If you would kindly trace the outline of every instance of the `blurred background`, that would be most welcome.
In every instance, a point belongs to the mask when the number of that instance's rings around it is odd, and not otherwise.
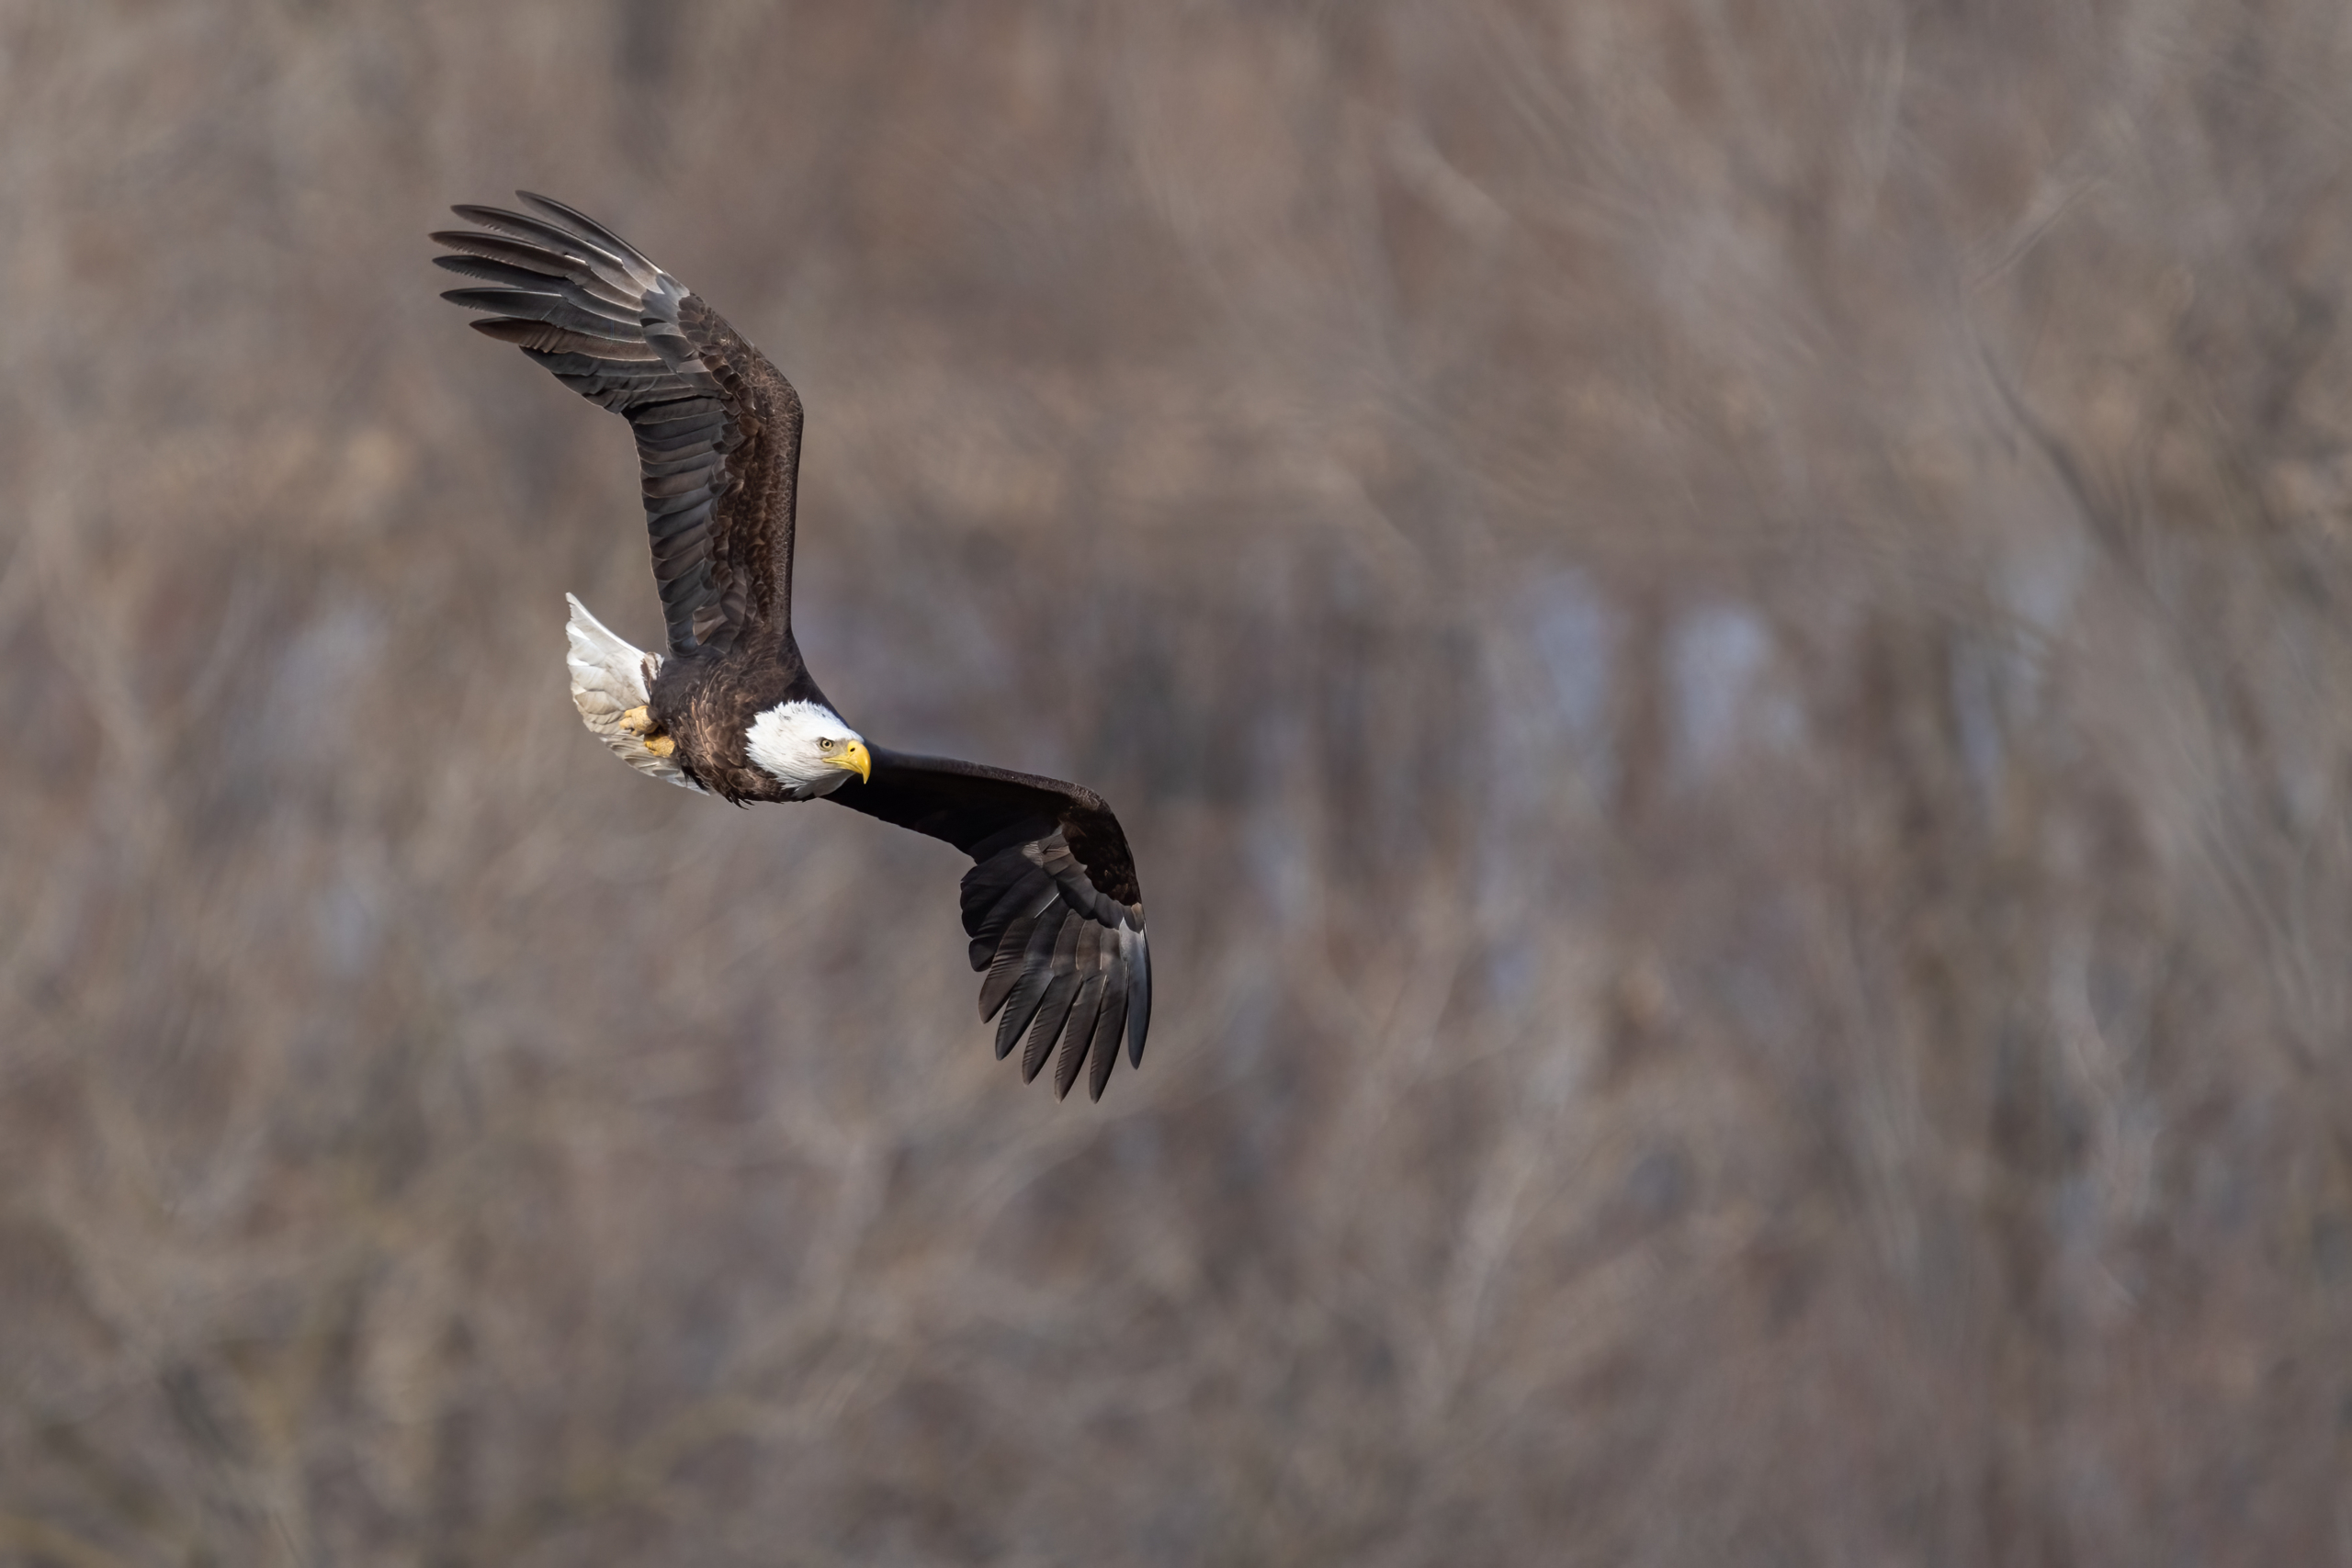
[[[0,792],[0,1561],[10,1564],[1204,1563],[2352,1563],[2352,17],[2329,0],[1471,0],[1462,4],[128,4],[0,6],[0,641],[14,752]],[[640,644],[659,641],[627,432],[441,302],[425,231],[520,185],[571,201],[633,239],[775,356],[808,402],[797,624],[829,694],[876,739],[1091,782],[1117,806],[1141,860],[1159,979],[1150,1054],[1095,1106],[1020,1084],[974,1017],[950,849],[831,808],[730,812],[617,767],[571,712],[561,653],[567,589]]]

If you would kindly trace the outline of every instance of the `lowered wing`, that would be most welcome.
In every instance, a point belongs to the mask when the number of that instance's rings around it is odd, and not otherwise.
[[[1065,1096],[1087,1063],[1090,1096],[1099,1100],[1125,1040],[1131,1064],[1138,1066],[1148,1027],[1152,982],[1141,895],[1125,834],[1104,801],[1081,786],[962,761],[894,752],[876,747],[868,781],[853,780],[824,798],[953,844],[977,863],[962,881],[962,908],[972,968],[987,971],[978,999],[982,1019],[997,1018],[996,1054],[1002,1059],[1021,1040],[1023,1079],[1032,1079],[1059,1042],[1055,1092]]]

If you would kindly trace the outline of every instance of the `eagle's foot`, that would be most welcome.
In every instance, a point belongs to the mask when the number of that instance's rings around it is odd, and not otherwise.
[[[674,754],[676,748],[673,739],[658,730],[647,705],[641,705],[626,711],[619,718],[616,725],[623,731],[639,738],[645,749],[657,757],[667,758]]]

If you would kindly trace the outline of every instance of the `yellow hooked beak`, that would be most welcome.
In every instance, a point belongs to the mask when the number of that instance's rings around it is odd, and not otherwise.
[[[863,783],[870,780],[871,758],[868,750],[862,740],[851,739],[846,742],[832,755],[826,760],[832,765],[854,773]]]

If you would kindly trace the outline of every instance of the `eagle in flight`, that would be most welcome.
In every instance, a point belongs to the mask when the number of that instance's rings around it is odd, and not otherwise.
[[[569,664],[575,704],[589,730],[639,772],[734,803],[824,799],[949,842],[976,863],[962,879],[962,912],[984,1021],[995,1017],[998,1057],[1021,1045],[1024,1082],[1055,1053],[1057,1097],[1086,1069],[1090,1094],[1099,1099],[1124,1043],[1138,1066],[1148,1027],[1151,985],[1143,903],[1126,838],[1105,801],[1083,786],[961,761],[901,753],[871,744],[829,704],[805,664],[789,626],[797,477],[803,416],[797,394],[781,373],[711,308],[609,230],[558,201],[518,192],[529,214],[471,205],[452,209],[475,230],[436,232],[438,266],[493,286],[449,290],[445,299],[489,315],[471,323],[478,332],[517,346],[577,392],[628,420],[638,447],[654,574],[666,624],[666,654],[632,648],[571,597]]]

